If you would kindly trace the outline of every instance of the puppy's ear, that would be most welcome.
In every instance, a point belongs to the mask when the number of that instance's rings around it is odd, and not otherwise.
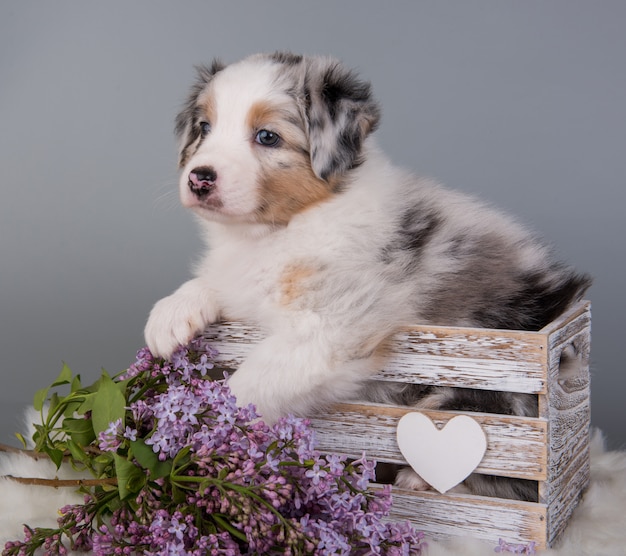
[[[195,144],[200,135],[200,129],[198,125],[198,121],[199,111],[197,102],[200,95],[216,74],[225,67],[218,59],[214,59],[210,65],[206,65],[196,66],[197,77],[196,81],[191,88],[186,101],[182,109],[176,117],[175,122],[175,131],[180,141],[179,160],[179,166],[183,167],[189,155],[190,147]]]
[[[320,58],[307,59],[305,81],[305,106],[309,137],[312,168],[317,176],[325,181],[359,165],[363,141],[377,126],[380,116],[379,106],[372,96],[370,84],[359,79],[354,73],[343,66],[336,60]]]

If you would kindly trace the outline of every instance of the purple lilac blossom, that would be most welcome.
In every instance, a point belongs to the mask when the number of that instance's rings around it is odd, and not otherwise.
[[[532,542],[525,544],[508,543],[503,539],[499,539],[499,544],[494,550],[494,552],[499,553],[505,553],[503,552],[518,554],[525,554],[532,555],[536,554],[536,543]]]
[[[115,452],[121,444],[121,440],[120,437],[122,433],[122,419],[120,418],[110,424],[108,428],[98,434],[98,443],[99,449],[105,452]]]
[[[124,458],[131,442],[144,441],[163,462],[169,462],[168,473],[154,479],[148,471],[140,489],[131,497],[112,506],[109,519],[96,519],[100,501],[108,495],[106,490],[85,499],[85,505],[62,508],[58,531],[51,534],[28,529],[23,542],[6,543],[4,556],[27,555],[36,535],[43,535],[43,556],[64,554],[63,534],[70,539],[71,550],[91,550],[95,556],[136,554],[200,556],[206,554],[233,555],[275,553],[302,555],[354,554],[419,555],[424,547],[423,536],[408,523],[387,523],[391,502],[390,486],[372,492],[367,490],[376,466],[364,456],[352,463],[337,455],[323,455],[315,450],[315,436],[307,420],[286,416],[271,427],[259,420],[253,405],[239,409],[225,382],[211,380],[206,376],[216,352],[200,339],[178,350],[170,363],[153,357],[145,348],[139,351],[135,363],[119,378],[135,385],[127,400],[126,428],[122,429],[122,420],[116,421],[97,438],[100,449]],[[134,391],[139,391],[142,397],[129,401]]]

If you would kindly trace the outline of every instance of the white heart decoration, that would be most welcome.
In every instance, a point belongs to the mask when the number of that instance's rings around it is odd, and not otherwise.
[[[487,447],[487,439],[480,425],[472,417],[461,415],[450,419],[442,429],[438,429],[431,419],[422,413],[412,412],[404,415],[399,421],[397,427],[397,441],[401,452],[409,464],[421,478],[441,493],[445,493],[468,477],[481,462]]]

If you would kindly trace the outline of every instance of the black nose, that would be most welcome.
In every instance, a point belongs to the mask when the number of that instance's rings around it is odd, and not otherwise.
[[[217,172],[211,167],[203,167],[194,168],[189,174],[188,179],[188,185],[191,190],[196,196],[201,197],[208,195],[215,185],[217,180]]]

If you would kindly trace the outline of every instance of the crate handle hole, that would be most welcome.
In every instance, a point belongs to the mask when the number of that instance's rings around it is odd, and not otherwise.
[[[568,385],[574,386],[576,384],[585,379],[588,362],[588,357],[578,342],[574,341],[566,344],[561,352],[559,360],[558,379],[558,383],[566,389]]]

